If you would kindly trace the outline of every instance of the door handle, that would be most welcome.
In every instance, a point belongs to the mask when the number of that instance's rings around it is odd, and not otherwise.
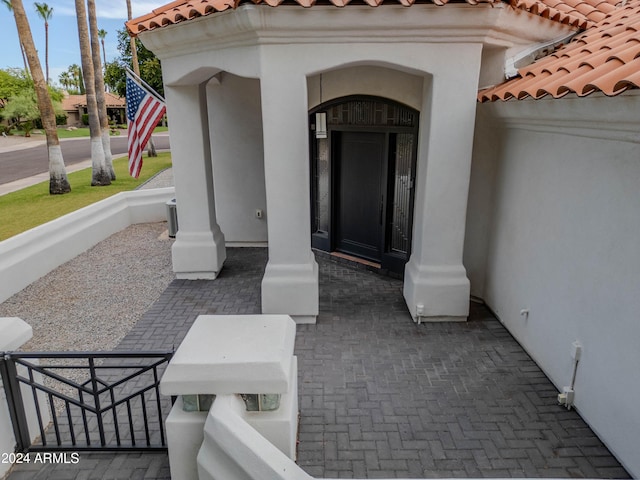
[[[379,214],[379,219],[380,225],[383,225],[383,218],[384,200],[384,196],[381,196]]]

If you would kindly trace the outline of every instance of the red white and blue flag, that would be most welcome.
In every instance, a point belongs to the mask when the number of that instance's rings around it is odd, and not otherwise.
[[[127,71],[126,82],[126,95],[128,126],[128,140],[129,172],[132,177],[138,178],[143,163],[142,156],[145,147],[154,129],[166,111],[166,106],[159,98],[141,85]]]

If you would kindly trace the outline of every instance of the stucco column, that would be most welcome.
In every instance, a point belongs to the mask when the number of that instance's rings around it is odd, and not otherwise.
[[[314,323],[319,310],[318,267],[311,249],[310,228],[310,170],[308,157],[307,104],[306,79],[302,73],[291,71],[293,63],[270,58],[263,62],[264,69],[261,81],[265,177],[269,258],[262,284],[262,313],[291,315],[297,323]]]
[[[193,86],[167,87],[165,92],[171,125],[170,133],[173,156],[173,171],[178,213],[178,232],[172,250],[173,269],[178,279],[215,279],[220,271],[226,258],[224,237],[216,221],[208,118],[207,113],[205,84]]]
[[[417,187],[415,202],[412,253],[405,270],[404,296],[412,316],[417,321],[467,320],[469,306],[470,285],[462,261],[475,115],[477,77],[469,73],[474,70],[466,68],[446,71],[425,80],[418,150]]]

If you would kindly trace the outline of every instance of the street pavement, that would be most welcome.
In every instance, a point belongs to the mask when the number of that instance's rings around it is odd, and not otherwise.
[[[30,137],[14,136],[0,137],[0,195],[7,194],[49,179],[48,166],[46,155],[46,140],[42,134],[34,134]],[[67,174],[91,167],[89,137],[61,139]],[[125,156],[127,151],[127,137],[125,133],[111,138],[114,158]],[[169,146],[169,132],[162,132],[153,135],[159,151],[167,150]]]

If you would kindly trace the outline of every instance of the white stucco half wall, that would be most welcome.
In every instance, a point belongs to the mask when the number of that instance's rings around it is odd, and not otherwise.
[[[640,320],[640,258],[638,247],[640,229],[640,94],[631,92],[611,99],[601,96],[480,104],[471,182],[465,260],[475,295],[481,296],[559,389],[571,383],[573,367],[572,343],[577,341],[583,346],[575,383],[575,408],[634,477],[640,476],[640,458],[637,454],[640,435],[640,412],[636,406],[640,393]],[[530,311],[528,317],[520,314],[523,309]]]
[[[108,237],[132,224],[139,223],[163,221],[167,219],[166,202],[173,198],[174,192],[173,186],[168,188],[141,190],[120,193],[0,242],[0,303],[21,290],[34,281]]]

